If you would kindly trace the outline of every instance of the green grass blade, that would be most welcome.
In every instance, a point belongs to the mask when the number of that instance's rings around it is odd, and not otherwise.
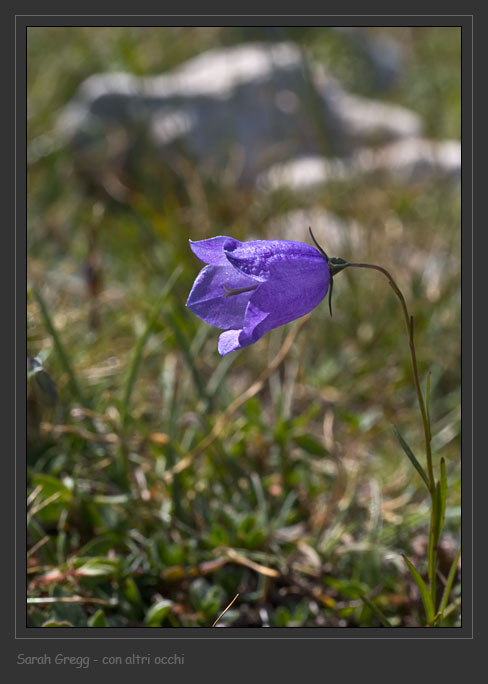
[[[428,552],[428,572],[431,598],[435,608],[436,600],[436,582],[437,560],[437,544],[440,534],[440,484],[438,482],[434,490],[431,503],[432,507],[429,531]]]
[[[447,618],[450,614],[461,607],[461,598],[459,597],[453,601],[448,605],[447,606],[444,612],[443,619]]]
[[[439,497],[439,512],[438,535],[436,539],[436,544],[438,543],[443,527],[444,523],[446,506],[447,490],[447,480],[445,459],[441,457],[440,468]]]
[[[457,567],[459,560],[461,551],[461,547],[460,547],[454,559],[449,572],[444,590],[441,601],[439,612],[441,616],[441,619],[446,608],[449,597],[453,583],[456,572]]]
[[[272,523],[272,526],[275,530],[286,525],[288,516],[293,507],[293,505],[298,497],[297,493],[293,490],[288,493],[282,506],[278,514]]]
[[[162,316],[171,328],[192,375],[194,384],[200,397],[205,400],[206,407],[207,411],[210,407],[211,401],[207,391],[203,384],[195,364],[195,360],[190,348],[188,341],[179,324],[176,317],[172,312],[167,312]]]
[[[439,540],[441,532],[442,503],[441,500],[441,489],[440,482],[437,482],[435,493],[435,514],[434,525],[433,544],[435,548]]]
[[[169,355],[164,358],[160,379],[160,387],[162,395],[162,408],[163,416],[166,428],[171,437],[174,437],[176,424],[175,416],[177,368],[177,362],[175,356]]]
[[[429,560],[429,572],[430,592],[435,606],[436,598],[436,577],[437,555],[437,548],[444,524],[446,506],[447,490],[447,480],[445,459],[441,457],[440,472],[440,481],[437,483],[432,501],[432,510],[431,527],[429,533],[429,550],[428,554]],[[439,608],[439,614],[442,620],[441,610]]]
[[[416,458],[411,449],[402,436],[395,425],[392,423],[392,427],[399,442],[408,458],[423,480],[430,492],[430,486],[428,478],[424,470],[419,462]]]
[[[430,371],[427,376],[426,391],[426,397],[425,404],[426,410],[427,422],[429,433],[429,440],[431,436],[430,419],[430,415],[429,404],[430,396],[431,378],[432,374]]]
[[[216,368],[208,382],[207,389],[209,396],[213,399],[217,394],[232,366],[238,357],[238,355],[228,355],[221,360],[216,366]]]
[[[378,619],[382,625],[382,626],[390,628],[392,626],[387,618],[380,609],[376,606],[364,595],[360,594],[361,599],[370,609],[373,613]]]
[[[427,586],[418,571],[406,556],[404,553],[402,555],[420,591],[426,615],[427,621],[429,624],[433,622],[435,615],[434,605]]]
[[[214,332],[211,326],[207,324],[203,324],[199,326],[199,327],[190,345],[190,352],[193,358],[195,358],[204,351],[203,349],[206,342],[212,334]]]
[[[435,575],[434,548],[434,538],[435,516],[434,510],[431,515],[430,528],[429,526],[428,549],[428,576],[430,589],[432,598],[435,594],[435,588],[433,592],[436,578]],[[435,502],[431,505],[435,506]]]
[[[145,327],[138,339],[131,359],[124,387],[122,403],[122,426],[126,426],[129,414],[131,397],[142,359],[143,350],[152,332],[158,316],[162,303],[171,291],[183,268],[178,265],[169,278],[161,294],[153,308],[148,319]]]
[[[102,609],[98,609],[87,621],[89,627],[108,627],[107,622],[105,614]]]
[[[72,394],[78,403],[85,407],[88,407],[88,403],[85,398],[79,384],[61,339],[53,323],[45,302],[37,289],[33,288],[33,293],[39,305],[42,318],[45,326],[52,338],[60,362],[64,370],[68,377],[69,386]]]

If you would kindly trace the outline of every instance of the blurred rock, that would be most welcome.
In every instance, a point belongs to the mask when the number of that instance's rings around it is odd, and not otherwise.
[[[346,159],[333,159],[317,156],[307,156],[293,159],[284,163],[275,165],[260,175],[257,182],[260,189],[267,191],[282,188],[299,191],[315,189],[333,180],[354,181],[366,175],[376,173],[385,175],[395,182],[406,185],[429,182],[435,180],[449,180],[457,184],[461,176],[461,144],[457,141],[431,141],[419,138],[410,138],[374,148],[361,148]]]
[[[348,38],[350,42],[365,59],[371,68],[374,78],[374,84],[378,89],[386,90],[396,85],[404,70],[404,53],[402,45],[391,36],[384,33],[369,33],[366,27],[334,27],[335,31]]]
[[[338,159],[329,159],[325,157],[315,155],[296,158],[273,166],[259,175],[257,179],[257,187],[264,192],[282,189],[294,191],[304,191],[315,190],[330,181],[347,180],[351,179],[351,165],[344,160]]]
[[[253,185],[257,174],[272,165],[290,158],[325,154],[337,157],[350,154],[359,146],[384,143],[419,135],[422,128],[419,116],[404,108],[355,96],[349,93],[318,64],[309,64],[298,47],[291,43],[247,44],[208,51],[161,76],[142,78],[123,73],[109,73],[91,76],[80,87],[75,97],[64,110],[60,119],[60,129],[71,142],[86,168],[95,169],[99,164],[124,163],[129,150],[144,136],[157,149],[164,166],[176,169],[182,156],[199,165],[199,170],[219,180],[225,175],[227,182]]]
[[[360,150],[352,157],[352,165],[356,172],[370,173],[375,172],[386,173],[396,181],[405,184],[415,184],[440,179],[446,179],[456,182],[460,181],[461,167],[461,143],[455,140],[439,141],[433,141],[417,138],[412,138],[408,140],[399,141],[374,150]]]

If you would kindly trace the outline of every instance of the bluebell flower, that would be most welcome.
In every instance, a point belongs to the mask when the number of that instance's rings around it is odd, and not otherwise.
[[[307,314],[324,299],[333,280],[326,253],[306,243],[284,240],[261,240],[241,242],[231,237],[219,236],[210,239],[190,242],[190,246],[195,255],[207,265],[199,273],[193,285],[187,301],[188,308],[201,319],[223,331],[219,337],[218,350],[222,356],[253,344],[267,332]]]

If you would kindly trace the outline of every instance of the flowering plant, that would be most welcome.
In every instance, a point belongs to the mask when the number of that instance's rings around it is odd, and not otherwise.
[[[307,314],[321,302],[329,291],[329,308],[332,316],[331,299],[334,275],[348,267],[372,269],[384,274],[400,302],[406,325],[412,364],[414,382],[423,425],[427,473],[396,427],[392,426],[403,450],[427,487],[431,501],[431,509],[428,552],[428,584],[404,554],[404,560],[420,591],[426,615],[426,625],[433,626],[440,624],[446,608],[460,554],[460,549],[455,557],[440,600],[437,596],[437,550],[444,522],[447,488],[445,461],[440,459],[440,479],[436,481],[432,460],[430,420],[428,406],[430,379],[429,374],[425,400],[422,392],[417,363],[414,336],[414,319],[409,314],[404,296],[390,273],[384,268],[375,264],[349,262],[339,258],[329,258],[316,241],[310,228],[315,247],[301,242],[277,240],[261,240],[242,242],[230,237],[221,236],[190,243],[191,249],[200,260],[207,264],[199,273],[188,297],[187,305],[198,317],[224,331],[219,338],[218,350],[222,356],[253,344],[269,331]],[[385,626],[389,626],[387,620],[366,597],[362,598]]]

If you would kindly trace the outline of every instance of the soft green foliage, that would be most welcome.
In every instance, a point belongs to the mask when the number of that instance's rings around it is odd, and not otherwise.
[[[273,331],[254,346],[221,360],[216,349],[217,331],[198,320],[183,305],[200,265],[188,249],[188,241],[225,233],[241,239],[264,234],[265,221],[289,209],[308,207],[308,198],[281,194],[264,196],[204,182],[195,167],[178,184],[155,163],[135,168],[120,198],[110,193],[110,184],[91,185],[52,132],[56,116],[84,78],[100,70],[125,70],[138,74],[157,74],[208,48],[249,39],[293,39],[304,45],[352,88],[374,97],[366,65],[344,37],[327,29],[284,29],[158,28],[28,28],[28,238],[29,262],[28,353],[42,364],[28,380],[28,624],[32,626],[149,627],[210,626],[238,592],[239,596],[218,626],[419,626],[427,619],[443,626],[460,625],[458,550],[460,523],[460,204],[459,193],[443,183],[401,187],[374,179],[327,185],[319,195],[320,207],[360,222],[368,232],[365,252],[332,255],[385,265],[400,285],[414,319],[421,387],[430,373],[428,398],[439,526],[429,532],[430,507],[422,428],[413,382],[404,320],[394,294],[379,273],[349,269],[335,278],[333,320],[324,301],[302,328],[283,361],[247,401],[232,410],[232,404],[265,372],[295,325]],[[386,29],[402,40],[407,56],[404,77],[386,98],[410,106],[425,117],[429,136],[459,138],[459,30],[452,28]],[[427,559],[435,551],[440,571],[433,598]],[[417,568],[411,576],[402,554]],[[441,607],[443,618],[433,615],[433,605]],[[417,473],[404,452],[418,461]],[[435,270],[438,257],[449,267]]]

